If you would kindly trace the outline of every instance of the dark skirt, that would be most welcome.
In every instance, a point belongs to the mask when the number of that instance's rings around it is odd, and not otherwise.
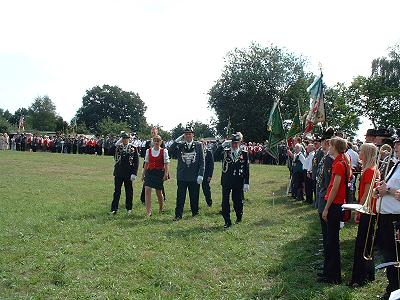
[[[157,190],[162,190],[163,188],[163,182],[164,170],[157,170],[153,169],[155,170],[147,170],[146,173],[144,181],[144,185],[148,187],[153,188]]]

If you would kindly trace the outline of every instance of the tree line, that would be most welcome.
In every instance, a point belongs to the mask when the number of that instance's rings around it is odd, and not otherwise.
[[[163,130],[161,124],[149,124],[145,118],[146,104],[136,92],[123,90],[117,86],[103,85],[88,89],[82,99],[82,105],[72,120],[67,122],[57,114],[55,105],[47,95],[36,97],[28,108],[20,108],[12,114],[7,110],[0,109],[0,132],[16,129],[20,116],[25,115],[25,128],[29,130],[62,132],[67,133],[73,132],[99,134],[117,134],[122,130],[136,132],[138,136],[148,138],[151,127],[157,126],[164,139],[175,138],[181,134],[187,125],[192,126],[197,137],[225,136],[232,132],[241,131],[247,140],[261,142],[266,140],[267,136],[266,124],[270,110],[275,100],[279,99],[280,108],[283,120],[291,120],[299,107],[302,114],[306,114],[309,108],[309,96],[306,90],[313,80],[315,75],[307,71],[307,60],[301,56],[273,45],[265,47],[253,42],[248,48],[234,49],[225,56],[225,65],[220,76],[214,83],[208,92],[208,107],[215,112],[217,118],[210,125],[195,120],[185,124],[180,123],[170,131]],[[353,137],[358,129],[361,115],[366,116],[376,128],[395,126],[400,127],[400,47],[397,45],[389,49],[387,56],[374,59],[371,63],[371,73],[370,77],[356,76],[350,84],[339,82],[332,86],[325,86],[325,93],[327,124],[346,133],[349,137]]]

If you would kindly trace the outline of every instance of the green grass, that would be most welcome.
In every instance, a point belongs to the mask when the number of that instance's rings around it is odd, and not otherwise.
[[[308,205],[296,203],[284,196],[288,177],[287,168],[278,166],[251,165],[250,192],[246,194],[243,223],[224,231],[222,218],[219,214],[221,199],[219,181],[221,164],[217,163],[212,184],[214,207],[207,209],[204,197],[200,196],[200,215],[192,219],[187,198],[183,221],[173,222],[176,194],[175,161],[172,165],[172,178],[166,185],[166,213],[147,219],[139,198],[141,182],[134,183],[134,207],[132,216],[127,216],[124,209],[124,193],[121,198],[119,213],[115,216],[108,215],[113,191],[113,158],[91,156],[42,153],[22,153],[2,151],[0,158],[0,299],[7,299],[373,299],[384,291],[386,282],[383,273],[378,273],[376,282],[360,289],[348,289],[345,284],[333,286],[316,283],[316,272],[311,265],[321,259],[313,254],[319,249],[319,223],[316,212]],[[347,225],[341,232],[343,281],[347,282],[350,278],[356,226]],[[157,212],[157,201],[153,192],[153,209]],[[275,206],[272,200],[275,192]]]

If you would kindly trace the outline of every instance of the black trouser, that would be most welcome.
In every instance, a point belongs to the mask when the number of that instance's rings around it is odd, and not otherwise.
[[[202,189],[207,205],[210,206],[212,205],[211,191],[210,186],[210,182],[205,178],[202,183]]]
[[[327,244],[326,267],[326,275],[329,280],[336,281],[341,281],[341,266],[340,251],[339,236],[341,216],[341,205],[335,204],[332,203],[328,210],[327,233]]]
[[[299,200],[303,200],[303,178],[304,180],[303,172],[295,172],[294,171],[292,181],[293,179],[293,189],[292,193],[298,201]]]
[[[314,186],[312,178],[311,179],[308,175],[307,177],[307,172],[306,170],[302,171],[304,172],[305,188],[306,198],[306,202],[311,204],[313,201],[313,186]]]
[[[113,199],[111,207],[111,211],[117,211],[121,193],[121,188],[123,183],[124,184],[126,199],[126,207],[127,211],[132,209],[133,195],[133,191],[132,182],[129,177],[125,178],[115,176],[114,179],[114,192]]]
[[[103,153],[102,147],[101,146],[97,146],[96,149],[97,156],[98,155],[102,155]]]
[[[364,252],[365,244],[367,241],[366,251],[366,255],[372,254],[370,250],[371,250],[371,244],[375,221],[375,216],[365,214],[361,214],[360,219],[358,226],[358,230],[355,245],[354,255],[354,259],[351,282],[361,285],[366,283],[366,281],[371,281],[375,280],[374,260],[368,260],[364,259]],[[370,224],[369,234],[367,239],[368,228],[369,224]],[[372,218],[370,223],[370,216]]]
[[[400,221],[400,215],[396,214],[380,214],[379,219],[379,232],[380,248],[384,258],[384,262],[393,262],[397,261],[396,255],[396,243],[394,239],[394,232],[393,221]],[[386,293],[390,293],[395,290],[399,289],[400,269],[393,266],[391,266],[386,269],[386,275],[389,283],[386,289]],[[397,248],[400,252],[399,246],[397,244]]]
[[[196,183],[198,182],[179,181],[178,179],[177,184],[177,195],[176,202],[175,217],[181,218],[183,213],[184,206],[186,197],[186,190],[189,190],[190,205],[192,213],[193,216],[197,214],[198,213],[199,199],[199,193],[200,185]]]
[[[323,240],[323,252],[324,258],[323,273],[326,274],[327,262],[327,223],[323,220],[322,215],[322,213],[319,213],[320,223],[321,227],[321,231]]]
[[[232,193],[232,198],[233,204],[237,219],[241,220],[243,213],[243,202],[242,193],[243,189],[242,187],[238,188],[234,188],[223,186],[222,187],[222,214],[226,224],[231,224],[230,213],[230,201],[229,203],[231,191]]]
[[[140,197],[141,202],[144,204],[145,202],[145,187],[144,182],[142,188],[142,189]],[[163,185],[162,189],[162,193],[164,201],[166,200],[165,192],[164,187]]]

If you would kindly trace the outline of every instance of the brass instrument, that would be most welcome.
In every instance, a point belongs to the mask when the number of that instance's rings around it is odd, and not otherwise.
[[[372,199],[374,195],[374,190],[375,190],[374,186],[376,182],[377,176],[379,169],[379,163],[386,163],[383,174],[381,174],[381,177],[384,181],[388,172],[391,159],[393,152],[392,148],[389,155],[389,159],[385,160],[381,160],[381,152],[379,152],[376,165],[375,170],[368,193],[367,198],[364,203],[363,207],[358,210],[359,212],[369,214],[370,216],[366,238],[364,246],[363,257],[367,260],[372,260],[373,253],[373,249],[375,241],[378,225],[379,216],[381,212],[381,204],[382,198],[379,202],[379,207],[376,211],[376,220],[374,226],[371,244],[368,249],[368,243],[372,221],[374,214],[372,208]],[[375,202],[378,203],[378,198]],[[379,196],[377,194],[377,199]]]

